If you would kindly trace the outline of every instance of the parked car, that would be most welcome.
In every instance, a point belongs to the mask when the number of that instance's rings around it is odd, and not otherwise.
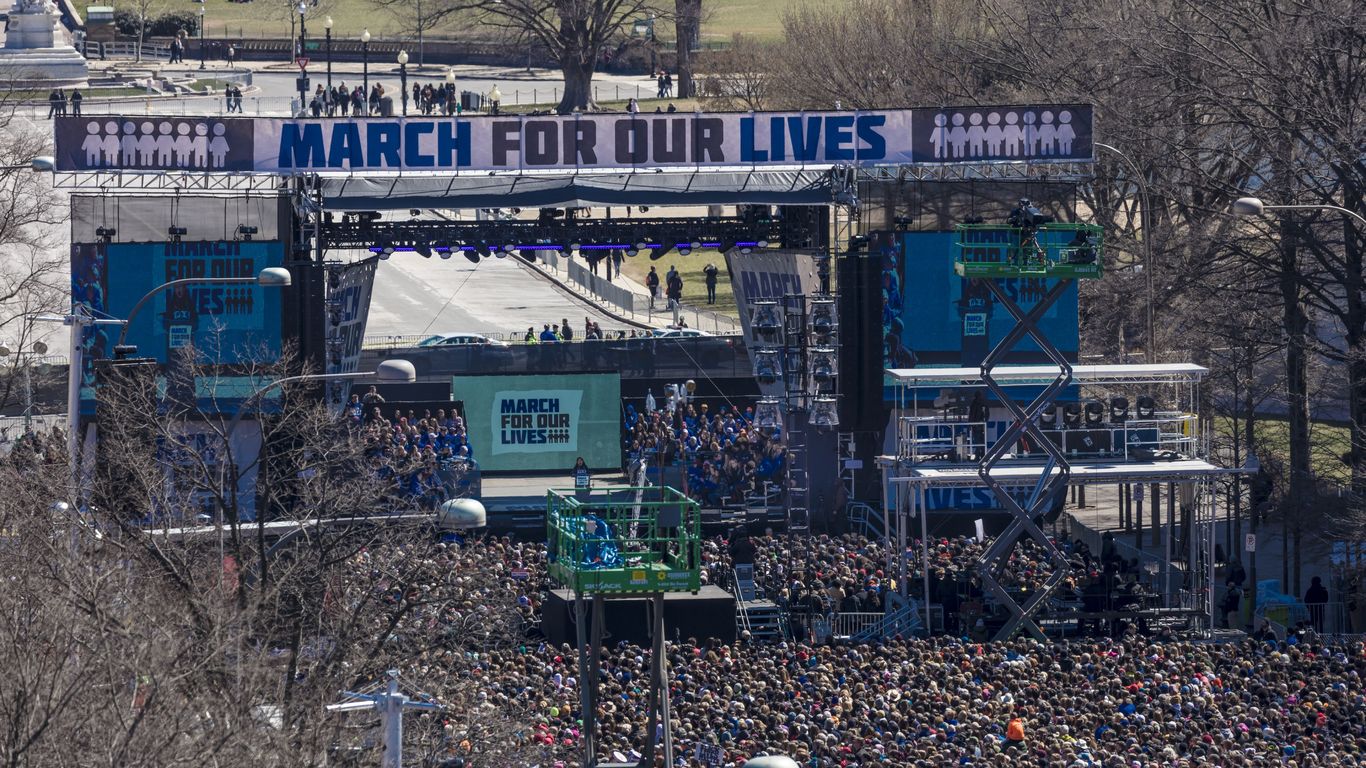
[[[665,328],[661,329],[654,329],[651,334],[655,338],[683,338],[706,337],[711,336],[711,334],[697,329],[687,328]]]
[[[438,347],[468,345],[479,345],[497,347],[509,347],[506,342],[475,333],[451,333],[449,334],[439,334],[430,336],[418,342],[416,346],[421,347]]]

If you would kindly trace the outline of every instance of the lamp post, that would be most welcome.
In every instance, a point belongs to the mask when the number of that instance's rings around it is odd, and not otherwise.
[[[252,277],[219,277],[185,278],[169,281],[149,291],[133,305],[125,318],[119,322],[123,327],[114,349],[117,354],[125,344],[131,322],[146,302],[166,289],[189,284],[254,284],[270,288],[281,288],[290,286],[293,281],[288,270],[281,267],[269,267]]]
[[[307,55],[306,50],[306,37],[305,20],[307,5],[301,1],[297,7],[300,27],[298,60],[302,62]],[[304,113],[307,109],[307,93],[308,83],[306,69],[306,65],[300,67],[300,76],[298,80],[298,86],[300,97],[300,110]]]
[[[490,103],[489,108],[490,113],[494,115],[498,115],[501,98],[501,93],[496,84],[495,84],[489,92],[488,95],[488,99]]]
[[[199,21],[200,55],[200,61],[199,70],[202,71],[206,69],[205,56],[206,56],[205,43],[205,23],[206,9],[202,4],[198,10]]]
[[[453,110],[451,104],[456,103],[455,84],[455,75],[453,66],[447,68],[445,73],[446,91],[446,103],[442,106],[446,114],[450,114]]]
[[[1133,174],[1133,181],[1139,190],[1140,200],[1140,227],[1142,231],[1143,267],[1145,282],[1146,304],[1145,330],[1146,334],[1145,351],[1146,361],[1150,364],[1156,363],[1156,349],[1154,311],[1155,280],[1152,253],[1152,236],[1150,206],[1151,198],[1148,192],[1146,179],[1136,163],[1126,154],[1113,146],[1098,142],[1093,142],[1094,146],[1112,152],[1124,162]]]
[[[327,86],[330,93],[332,86],[332,34],[333,20],[329,14],[324,20],[325,33]]]
[[[266,287],[285,287],[291,285],[291,276],[287,269],[275,267],[266,269],[253,278],[190,278],[171,281],[154,289],[142,297],[133,307],[125,320],[91,317],[83,305],[75,305],[71,314],[63,316],[39,315],[34,320],[49,322],[60,322],[70,327],[70,344],[67,401],[67,441],[73,492],[80,485],[80,397],[84,368],[83,358],[85,329],[90,326],[117,325],[122,327],[116,351],[125,343],[130,321],[150,298],[166,288],[188,283],[256,283]]]
[[[360,37],[362,44],[363,74],[363,99],[368,106],[369,100],[368,75],[368,46],[371,36],[368,28],[364,28]]]
[[[409,59],[406,50],[399,50],[397,57],[397,61],[399,65],[401,85],[400,87],[402,103],[402,114],[407,117],[408,111],[408,93],[406,83],[406,65]]]
[[[1232,211],[1235,215],[1244,216],[1262,216],[1266,210],[1332,210],[1353,218],[1366,226],[1366,217],[1349,209],[1328,204],[1267,205],[1261,199],[1254,197],[1243,197],[1235,201],[1232,206]]]
[[[238,469],[232,439],[246,412],[255,409],[261,397],[271,390],[284,385],[304,381],[322,381],[371,377],[382,383],[412,383],[416,380],[415,369],[411,362],[404,360],[386,360],[379,363],[374,371],[327,374],[305,374],[280,378],[261,386],[242,400],[223,436],[225,454],[227,458],[227,467],[220,465],[220,470],[228,468],[230,472],[228,479],[232,484],[228,497],[234,500],[232,508],[233,518],[236,523],[238,507],[237,503]],[[219,540],[220,562],[223,556],[223,521],[221,517],[217,522]],[[224,483],[220,474],[220,489]]]

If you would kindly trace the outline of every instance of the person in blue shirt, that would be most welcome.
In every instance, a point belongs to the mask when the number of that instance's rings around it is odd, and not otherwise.
[[[554,343],[560,341],[559,337],[552,331],[549,324],[545,324],[543,330],[540,335],[540,341],[544,343]]]

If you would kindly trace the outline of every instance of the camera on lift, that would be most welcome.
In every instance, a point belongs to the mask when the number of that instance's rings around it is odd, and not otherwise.
[[[1042,225],[1054,222],[1054,217],[1039,210],[1028,198],[1021,198],[1017,207],[1010,212],[1008,219],[1009,226],[1022,229],[1032,229]]]

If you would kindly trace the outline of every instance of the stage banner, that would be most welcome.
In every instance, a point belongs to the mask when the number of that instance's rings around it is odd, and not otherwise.
[[[327,327],[327,374],[358,372],[363,341],[379,257],[373,256],[354,263],[329,267],[327,303],[328,322]],[[343,380],[328,382],[328,409],[337,414],[342,413],[349,399],[346,394],[350,388],[350,382]]]
[[[726,253],[726,260],[746,346],[752,352],[758,348],[775,346],[774,342],[755,339],[751,326],[754,304],[761,301],[777,301],[782,312],[782,298],[787,295],[809,295],[818,289],[814,254],[807,252],[766,250],[760,253],[740,254],[736,249]],[[767,396],[781,396],[784,388],[781,380],[771,383],[759,382],[760,391]]]
[[[452,378],[452,400],[464,400],[466,424],[474,455],[483,471],[561,471],[569,483],[569,473],[580,455],[592,469],[619,468],[622,435],[620,381],[619,374],[570,374],[562,375],[457,376]]]
[[[461,171],[580,171],[649,168],[765,167],[821,165],[892,166],[914,164],[1092,160],[1093,111],[1089,105],[1071,104],[824,112],[682,113],[422,117],[319,120],[267,118],[106,116],[56,118],[55,124],[56,166],[59,171],[128,170],[179,170],[205,172],[316,173],[407,171],[446,173]]]

